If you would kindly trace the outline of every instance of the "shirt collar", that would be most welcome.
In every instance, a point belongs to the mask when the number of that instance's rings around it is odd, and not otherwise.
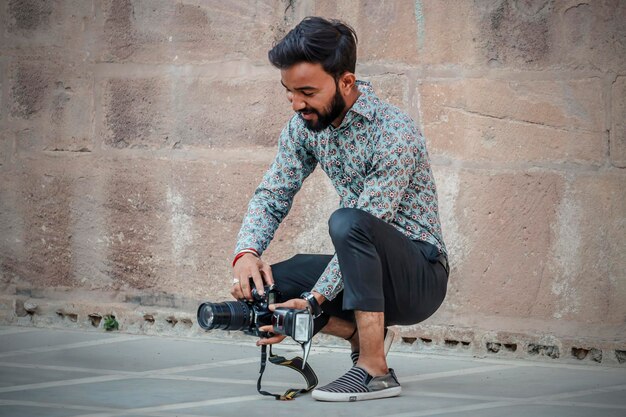
[[[356,83],[358,89],[361,94],[348,112],[354,112],[363,116],[369,121],[373,121],[375,109],[380,102],[373,89],[370,83],[366,81],[357,80]]]
[[[337,129],[342,129],[348,127],[357,117],[361,116],[367,120],[373,121],[376,107],[380,102],[373,89],[370,83],[365,81],[357,80],[356,84],[359,91],[361,93],[355,102],[347,112],[341,124]],[[334,129],[331,124],[331,130]]]

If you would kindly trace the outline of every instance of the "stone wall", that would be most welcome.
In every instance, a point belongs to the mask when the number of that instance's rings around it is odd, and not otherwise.
[[[439,189],[444,235],[450,250],[452,268],[448,298],[438,313],[422,324],[400,329],[399,349],[443,349],[487,355],[558,358],[620,365],[626,360],[626,0],[417,0],[413,1],[323,0],[49,0],[6,0],[0,5],[0,124],[0,317],[2,322],[39,325],[102,326],[99,317],[116,313],[126,330],[198,332],[192,320],[198,300],[227,300],[231,277],[230,262],[237,232],[248,200],[275,153],[277,135],[291,113],[276,72],[265,60],[269,47],[305,15],[338,17],[353,25],[360,37],[357,75],[372,82],[379,95],[411,113],[426,136]],[[324,175],[317,171],[307,182],[265,256],[272,262],[300,252],[332,252],[325,223],[339,201]]]

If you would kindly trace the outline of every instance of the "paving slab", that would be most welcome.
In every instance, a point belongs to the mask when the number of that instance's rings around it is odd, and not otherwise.
[[[188,409],[187,412],[198,415],[205,415],[229,417],[235,415],[240,416],[248,414],[252,408],[255,415],[262,415],[282,417],[288,417],[304,415],[359,417],[375,417],[386,416],[389,412],[398,413],[412,413],[416,411],[422,411],[438,409],[444,407],[458,407],[483,403],[479,400],[475,400],[452,398],[442,399],[433,397],[423,396],[414,393],[394,398],[358,403],[338,403],[320,402],[313,400],[310,396],[302,397],[290,402],[278,402],[270,398],[259,400],[253,402],[216,405]]]
[[[19,350],[51,347],[53,346],[66,345],[68,341],[64,332],[60,332],[48,329],[40,329],[35,332],[24,329],[15,329],[20,331],[0,333],[0,339],[3,339],[0,343],[0,353],[7,353],[15,350]],[[93,341],[97,341],[111,338],[110,334],[97,333],[93,332],[83,332],[85,333],[76,332],[76,334],[72,334],[72,343],[86,342]],[[0,354],[0,361],[3,356]]]
[[[42,369],[36,366],[32,367],[16,367],[9,363],[0,363],[0,387],[11,387],[34,384],[45,382],[61,381],[99,375],[98,373],[90,372],[80,372],[56,369]]]
[[[588,390],[601,387],[610,387],[615,385],[624,384],[624,371],[597,367],[588,369],[583,376],[580,369],[556,368],[537,366],[519,366],[487,373],[467,375],[460,375],[454,378],[420,381],[416,384],[409,382],[408,387],[414,386],[426,391],[451,393],[460,392],[472,395],[483,395],[504,396],[516,398],[528,398],[537,396],[557,394],[575,391]]]
[[[0,409],[0,415],[2,416],[47,417],[71,417],[86,413],[85,410],[69,410],[65,408],[35,407],[9,405],[2,405]]]
[[[618,405],[626,408],[626,387],[625,389],[614,392],[606,392],[594,394],[577,396],[576,400],[582,402],[587,402],[599,404]],[[626,417],[626,412],[624,414]]]
[[[494,416],[521,417],[530,416],[601,417],[626,416],[626,368],[512,360],[484,359],[390,351],[388,364],[395,369],[403,388],[402,396],[396,398],[352,403],[321,403],[304,394],[292,402],[281,402],[256,393],[260,353],[253,339],[231,340],[208,337],[182,338],[132,335],[119,332],[106,333],[101,331],[0,327],[0,417],[134,417],[261,416],[376,416],[397,417],[424,416],[487,417]],[[309,359],[322,385],[343,374],[351,365],[348,349],[315,345]],[[297,372],[268,364],[263,387],[272,392],[280,393],[291,387],[301,387],[305,384]],[[298,346],[281,343],[274,351],[289,358],[299,353]]]
[[[210,363],[242,358],[258,354],[257,349],[252,346],[231,345],[227,347],[205,344],[198,340],[185,341],[151,337],[145,338],[140,337],[130,340],[120,338],[119,342],[102,344],[116,339],[112,336],[104,340],[97,340],[90,344],[84,343],[80,346],[62,350],[44,351],[30,354],[26,353],[12,358],[15,363],[32,363],[44,365],[52,364],[137,372],[185,366],[201,363]]]
[[[438,417],[504,417],[583,417],[625,417],[625,410],[605,409],[597,411],[575,405],[569,406],[547,405],[512,405],[478,410],[469,410],[451,413],[438,414]]]

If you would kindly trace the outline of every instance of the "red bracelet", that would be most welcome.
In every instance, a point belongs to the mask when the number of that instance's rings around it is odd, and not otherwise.
[[[259,255],[257,251],[255,249],[251,248],[246,248],[237,253],[232,263],[232,267],[234,267],[238,260],[244,255],[248,253],[250,253],[256,256],[257,257],[259,257]]]

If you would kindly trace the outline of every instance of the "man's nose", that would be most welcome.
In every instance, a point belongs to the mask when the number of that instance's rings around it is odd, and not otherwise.
[[[295,95],[291,97],[291,99],[292,109],[296,112],[303,110],[306,106],[305,102],[296,96]]]

